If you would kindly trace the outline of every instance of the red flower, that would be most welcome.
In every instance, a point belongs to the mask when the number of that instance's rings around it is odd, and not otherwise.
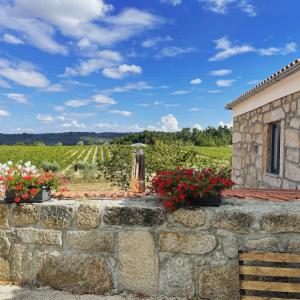
[[[165,206],[168,208],[170,208],[173,204],[171,200],[169,200],[165,202]]]
[[[180,200],[184,200],[186,196],[184,195],[186,194],[180,194],[179,197]]]
[[[31,188],[30,190],[30,194],[34,195],[38,193],[40,191],[36,188]]]
[[[21,199],[19,198],[21,197],[15,197],[15,203],[19,203]]]
[[[15,188],[16,191],[18,191],[22,190],[23,187],[21,183],[19,183]]]
[[[24,200],[28,200],[29,199],[29,195],[26,193],[22,195],[22,199]]]

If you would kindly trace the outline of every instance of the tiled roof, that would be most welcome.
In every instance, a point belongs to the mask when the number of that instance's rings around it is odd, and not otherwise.
[[[256,93],[279,80],[280,78],[294,72],[295,71],[300,69],[300,59],[296,59],[296,60],[290,63],[267,78],[238,97],[231,102],[227,104],[225,108],[228,109],[232,109],[233,105],[234,105],[239,102],[246,99],[249,96]]]
[[[245,199],[254,199],[272,201],[285,201],[300,200],[300,190],[284,189],[235,189],[231,190],[227,190],[222,193],[222,196],[225,197]]]

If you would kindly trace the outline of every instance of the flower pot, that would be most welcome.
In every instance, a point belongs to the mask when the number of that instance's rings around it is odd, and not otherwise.
[[[48,188],[43,188],[41,192],[37,193],[34,197],[27,200],[21,199],[22,200],[18,203],[38,203],[51,200],[51,190]],[[5,196],[4,200],[8,203],[15,203],[15,199],[16,195],[14,190],[8,190],[5,192]]]
[[[221,203],[221,196],[219,195],[214,195],[216,196],[211,195],[211,196],[198,197],[192,198],[190,200],[191,204],[189,205],[192,207],[211,206],[215,207],[219,207]]]

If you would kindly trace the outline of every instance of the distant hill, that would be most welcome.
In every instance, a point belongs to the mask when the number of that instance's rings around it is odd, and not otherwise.
[[[32,134],[25,133],[19,134],[4,134],[0,133],[0,145],[14,145],[18,143],[31,144],[38,142],[42,142],[48,145],[54,145],[58,143],[62,143],[64,145],[75,145],[81,140],[86,144],[100,144],[105,142],[109,142],[113,138],[126,136],[128,134],[124,133],[106,132],[102,133],[88,132],[66,132],[64,133],[54,133]]]

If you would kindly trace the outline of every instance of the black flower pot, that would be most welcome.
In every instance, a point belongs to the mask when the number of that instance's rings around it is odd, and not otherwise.
[[[209,196],[199,197],[191,198],[190,201],[191,202],[190,206],[193,207],[199,207],[206,206],[219,207],[221,203],[221,196],[219,195],[211,195]]]
[[[34,197],[30,198],[27,200],[21,199],[19,203],[40,203],[42,202],[51,200],[51,192],[50,188],[43,188],[41,192],[37,193]],[[15,200],[16,194],[14,190],[7,190],[5,194],[5,196],[4,200],[8,203],[15,203]]]

